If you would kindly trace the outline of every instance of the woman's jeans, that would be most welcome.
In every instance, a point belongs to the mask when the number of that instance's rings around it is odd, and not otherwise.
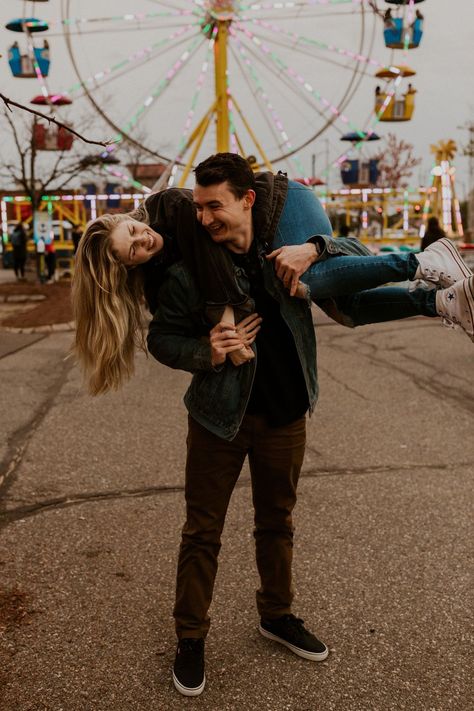
[[[436,316],[435,290],[417,289],[411,292],[402,287],[382,287],[389,282],[402,282],[414,279],[419,262],[413,253],[391,253],[377,256],[351,256],[333,255],[314,263],[300,279],[309,286],[312,300],[318,303],[331,299],[336,308],[344,314],[343,323],[352,326],[401,319],[417,315]],[[314,235],[332,235],[331,224],[318,199],[307,188],[290,180],[287,198],[277,229],[273,245],[275,249],[287,245],[302,244]]]
[[[317,303],[332,298],[338,310],[348,317],[342,321],[349,326],[354,326],[400,319],[418,315],[437,316],[436,307],[436,290],[418,289],[411,292],[406,288],[398,287],[382,287],[383,283],[413,280],[419,262],[413,253],[401,254],[390,253],[385,255],[367,257],[331,256],[324,260],[313,264],[300,279],[309,286],[312,300]]]

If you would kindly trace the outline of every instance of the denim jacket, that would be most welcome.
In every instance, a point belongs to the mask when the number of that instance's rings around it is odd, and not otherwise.
[[[168,270],[167,278],[159,293],[158,308],[149,328],[148,339],[148,348],[156,359],[171,368],[184,370],[193,373],[193,378],[184,398],[185,404],[191,416],[210,431],[220,437],[231,440],[236,436],[245,413],[252,387],[258,355],[257,346],[252,345],[256,358],[236,368],[229,359],[221,366],[214,368],[211,362],[211,350],[208,337],[211,326],[205,319],[205,303],[190,272],[184,263],[180,261]],[[311,414],[316,403],[318,392],[316,358],[316,342],[309,300],[291,298],[274,272],[273,267],[265,258],[263,248],[258,251],[263,271],[265,288],[279,302],[281,313],[293,336],[306,383]],[[249,286],[245,272],[235,266],[236,279],[243,290],[248,293]]]

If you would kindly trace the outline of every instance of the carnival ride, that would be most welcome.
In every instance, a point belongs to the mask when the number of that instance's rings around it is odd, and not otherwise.
[[[279,2],[251,3],[214,0],[194,2],[160,3],[162,10],[146,12],[148,4],[143,2],[143,12],[111,17],[97,9],[97,17],[77,18],[78,2],[62,0],[63,25],[72,62],[79,82],[68,90],[72,96],[86,95],[96,111],[112,127],[116,142],[128,141],[143,151],[143,155],[165,163],[167,170],[160,185],[184,184],[193,165],[211,152],[230,150],[255,156],[255,168],[282,168],[294,177],[307,174],[299,156],[301,151],[331,126],[341,134],[347,130],[362,131],[344,112],[371,67],[385,66],[370,57],[375,36],[376,17],[362,0],[315,0],[311,2]],[[99,28],[121,39],[121,54],[110,52],[111,62],[107,67],[95,72],[84,58],[93,56]],[[353,24],[353,46],[347,50],[337,44],[341,20]],[[111,110],[104,99],[108,91],[118,95],[126,84],[128,102]],[[180,120],[169,120],[167,115],[181,116]],[[147,134],[147,140],[140,137],[141,128]],[[317,75],[319,86],[312,83]],[[135,30],[127,34],[127,26]]]
[[[460,207],[455,188],[455,169],[452,163],[457,150],[456,143],[452,140],[443,140],[429,147],[435,158],[435,164],[431,171],[431,184],[427,190],[423,211],[423,222],[420,234],[424,235],[427,219],[430,214],[437,216],[442,227],[448,236],[463,236],[463,230]]]
[[[395,61],[395,50],[402,50],[404,62],[409,51],[419,47],[423,32],[423,25],[424,15],[414,6],[425,0],[385,0],[386,4],[397,6],[397,16],[393,16],[391,6],[383,13],[379,11],[375,1],[372,4],[378,15],[383,19],[384,27],[384,39],[386,47],[392,50],[389,65],[378,70],[375,75],[377,79],[388,80],[384,87],[377,85],[375,92],[375,113],[382,122],[408,121],[412,118],[415,106],[415,96],[416,90],[410,81],[403,94],[404,78],[415,76],[416,72],[405,64],[397,65]]]
[[[56,104],[56,95],[49,91],[46,80],[49,67],[39,65],[33,34],[48,31],[51,38],[63,33],[78,82],[63,91],[62,96],[78,99],[85,96],[94,109],[115,133],[109,154],[125,141],[143,151],[143,155],[166,162],[170,184],[177,179],[182,186],[194,162],[214,151],[235,150],[244,155],[255,154],[255,167],[282,167],[293,177],[306,174],[298,154],[331,127],[342,136],[349,129],[363,140],[372,134],[376,124],[391,114],[390,101],[378,106],[375,120],[366,119],[360,126],[343,113],[371,68],[389,72],[385,97],[400,79],[398,68],[372,58],[377,22],[372,0],[311,0],[296,2],[245,3],[234,0],[179,0],[175,2],[142,0],[142,7],[120,14],[121,9],[131,10],[127,1],[119,0],[114,4],[114,15],[107,14],[111,4],[105,0],[97,0],[88,17],[83,15],[83,5],[76,0],[60,0],[61,21],[47,21],[30,16],[9,21],[7,27],[26,36],[27,52],[22,54],[32,65],[46,103]],[[341,22],[352,22],[353,46],[347,49],[336,45]],[[402,28],[406,11],[409,19],[414,0],[398,0],[403,10]],[[110,57],[110,66],[99,69],[91,57]],[[17,61],[11,72],[18,77]],[[318,87],[310,80],[317,75]],[[183,124],[173,117],[182,116]]]
[[[406,121],[412,118],[415,92],[410,83],[402,97],[398,93],[403,80],[415,73],[405,64],[407,52],[419,46],[423,30],[423,18],[414,6],[423,0],[387,0],[387,4],[396,5],[396,17],[378,10],[375,0],[315,0],[250,2],[230,0],[161,1],[141,0],[139,9],[125,0],[116,0],[112,16],[108,0],[96,0],[87,17],[79,0],[59,0],[62,19],[43,21],[32,15],[10,21],[6,27],[25,36],[26,50],[12,46],[8,55],[13,76],[36,77],[42,93],[33,100],[45,104],[53,116],[56,106],[73,101],[86,101],[113,132],[111,145],[104,151],[83,158],[84,166],[100,165],[108,182],[102,192],[91,184],[86,195],[44,196],[48,210],[73,207],[74,221],[92,217],[104,210],[137,202],[154,184],[143,185],[118,167],[121,146],[131,144],[141,154],[143,164],[137,174],[160,176],[158,186],[184,185],[194,164],[211,152],[231,150],[246,156],[254,168],[282,169],[308,185],[322,183],[317,177],[299,178],[308,174],[301,162],[302,152],[329,129],[352,146],[335,160],[345,189],[321,199],[345,200],[346,214],[360,213],[362,236],[366,233],[371,210],[381,217],[382,235],[388,231],[390,219],[386,217],[390,191],[377,189],[377,160],[364,155],[367,142],[377,140],[376,128],[384,121]],[[50,63],[48,40],[38,47],[33,34],[47,31],[52,43],[63,37],[78,81],[54,94],[47,85]],[[355,95],[365,92],[365,79],[374,71],[385,84],[377,93],[375,112],[356,124],[345,112]],[[70,150],[73,138],[65,129],[38,122],[34,140],[40,150]],[[391,51],[388,63],[371,57],[380,16],[384,18],[384,42]],[[338,46],[341,22],[352,23],[354,40],[351,49]],[[402,198],[402,227],[407,225],[407,200]],[[403,51],[403,61],[396,66],[394,51]],[[412,212],[415,221],[419,218],[416,197]],[[133,186],[134,192],[124,192],[122,186]],[[353,208],[356,193],[362,205]],[[8,204],[2,201],[2,221]]]

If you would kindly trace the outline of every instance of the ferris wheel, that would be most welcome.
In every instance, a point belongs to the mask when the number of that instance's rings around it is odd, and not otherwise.
[[[183,185],[193,165],[211,152],[231,150],[246,156],[255,168],[284,169],[292,178],[307,173],[300,162],[306,148],[315,151],[315,141],[324,133],[345,140],[348,134],[358,150],[364,141],[373,139],[378,121],[402,120],[396,113],[395,91],[406,67],[393,66],[372,57],[380,16],[376,0],[180,0],[140,0],[140,6],[130,7],[130,0],[114,0],[114,14],[110,16],[110,1],[96,0],[85,17],[81,0],[32,0],[24,5],[24,16],[7,23],[7,28],[25,34],[26,52],[15,42],[8,53],[13,76],[38,78],[42,91],[32,102],[47,104],[53,115],[55,106],[75,102],[74,115],[81,115],[85,104],[106,122],[113,144],[101,157],[104,163],[116,163],[115,152],[124,143],[133,145],[145,155],[168,165],[168,185],[177,180]],[[56,67],[55,48],[60,39],[65,40],[76,79],[50,89],[47,78],[50,66]],[[383,94],[376,97],[375,111],[368,100],[368,116],[352,120],[352,98],[370,95],[370,82],[363,79],[375,75],[387,78]],[[402,7],[402,23],[413,14],[413,6],[423,0],[384,0]],[[41,20],[35,6],[61,10],[60,16]],[[64,137],[49,130],[53,139],[46,144],[52,151],[64,146]],[[404,49],[418,46],[400,29]],[[385,37],[387,47],[397,46],[390,37]],[[340,166],[347,155],[342,155],[334,162]],[[47,41],[52,40],[52,57]]]
[[[255,166],[286,170],[292,176],[305,174],[300,160],[301,152],[330,128],[340,136],[349,130],[362,132],[363,127],[350,119],[350,103],[365,78],[386,65],[371,57],[377,24],[373,11],[364,0],[266,0],[262,2],[220,0],[142,0],[138,3],[116,0],[112,16],[108,0],[96,0],[84,17],[84,4],[77,0],[61,0],[60,26],[50,23],[50,33],[63,32],[77,80],[61,90],[62,95],[76,101],[83,96],[110,128],[116,145],[126,140],[145,154],[169,165],[170,178],[184,184],[193,165],[211,152],[231,150],[248,157]],[[340,46],[341,26],[350,27],[351,46]]]

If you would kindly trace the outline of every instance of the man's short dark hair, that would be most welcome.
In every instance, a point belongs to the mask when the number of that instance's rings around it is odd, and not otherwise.
[[[248,161],[244,158],[234,153],[218,153],[209,157],[200,163],[194,170],[197,184],[203,187],[222,183],[227,181],[232,192],[236,198],[241,199],[249,189],[255,190],[256,187],[254,174]]]

